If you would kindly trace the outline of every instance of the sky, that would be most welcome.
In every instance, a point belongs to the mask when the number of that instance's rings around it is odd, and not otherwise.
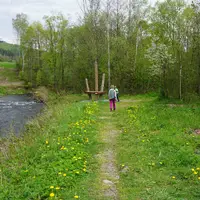
[[[0,0],[0,39],[2,39],[7,42],[12,43],[16,43],[16,39],[12,26],[12,18],[15,18],[16,14],[20,13],[24,13],[28,15],[30,21],[41,21],[44,15],[49,15],[53,12],[57,13],[60,12],[68,18],[71,22],[75,22],[81,14],[81,10],[80,5],[78,2],[81,2],[81,0]],[[149,0],[152,4],[157,0]]]

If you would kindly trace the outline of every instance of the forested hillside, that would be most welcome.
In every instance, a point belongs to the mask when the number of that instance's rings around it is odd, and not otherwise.
[[[19,47],[16,45],[10,44],[5,42],[0,39],[0,61],[7,61],[14,60],[19,54]]]
[[[18,14],[13,21],[13,25],[19,37],[21,45],[21,65],[22,75],[26,81],[33,86],[44,85],[52,87],[56,90],[60,90],[64,89],[68,91],[80,92],[85,90],[84,78],[89,78],[91,88],[94,84],[94,64],[97,60],[99,67],[99,73],[106,72],[106,84],[114,84],[119,86],[120,92],[127,93],[141,93],[154,90],[159,92],[164,97],[169,97],[185,99],[198,97],[200,93],[200,3],[194,1],[189,5],[183,0],[166,0],[155,4],[155,7],[150,7],[145,0],[84,0],[82,6],[83,16],[76,25],[68,25],[71,23],[62,15],[44,16],[43,22],[37,22],[29,23],[25,14]]]

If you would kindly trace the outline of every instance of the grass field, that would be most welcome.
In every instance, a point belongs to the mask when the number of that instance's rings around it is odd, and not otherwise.
[[[0,67],[9,68],[16,68],[16,63],[14,62],[0,62]]]
[[[200,193],[199,189],[200,183],[200,136],[195,134],[195,130],[200,129],[200,108],[196,105],[183,105],[165,104],[158,101],[152,101],[148,102],[131,103],[125,109],[121,110],[117,116],[118,127],[122,130],[122,133],[118,139],[118,163],[119,169],[127,168],[126,173],[121,173],[121,177],[119,185],[120,199],[124,200],[129,199],[178,200],[196,200],[200,199]]]
[[[200,135],[196,134],[199,132],[200,110],[198,104],[171,104],[164,102],[158,101],[155,95],[149,97],[148,95],[132,97],[130,96],[117,104],[117,111],[110,113],[108,106],[108,102],[94,103],[79,102],[83,97],[71,95],[60,99],[53,100],[57,104],[52,104],[49,109],[44,115],[30,123],[24,137],[7,139],[1,139],[0,144],[1,149],[0,158],[0,175],[1,179],[0,190],[0,199],[59,199],[68,200],[76,199],[87,200],[91,199],[98,200],[115,200],[113,196],[105,197],[104,188],[102,191],[102,178],[109,178],[109,174],[104,177],[101,175],[102,165],[106,173],[106,166],[111,165],[113,169],[116,168],[120,178],[115,184],[117,189],[114,193],[121,200],[200,200]],[[107,151],[112,149],[112,162],[104,158],[98,159]]]

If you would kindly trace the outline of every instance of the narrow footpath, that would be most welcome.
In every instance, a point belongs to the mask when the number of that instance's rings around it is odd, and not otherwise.
[[[99,139],[102,145],[102,149],[98,155],[99,156],[97,156],[100,167],[99,168],[99,175],[98,179],[99,183],[98,185],[99,191],[99,200],[117,200],[119,199],[119,195],[117,190],[117,186],[119,179],[119,175],[117,167],[116,154],[116,146],[117,138],[121,131],[116,128],[115,112],[110,112],[107,104],[106,105],[102,105],[102,109],[101,113],[99,117],[100,125]]]

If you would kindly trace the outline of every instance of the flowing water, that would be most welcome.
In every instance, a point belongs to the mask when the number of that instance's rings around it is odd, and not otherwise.
[[[24,127],[27,122],[38,114],[39,114],[44,105],[43,103],[38,103],[34,100],[32,96],[28,95],[7,95],[9,96],[0,97],[0,137],[5,137],[9,135],[9,133],[14,133],[15,135],[19,135],[21,131],[22,132]]]

